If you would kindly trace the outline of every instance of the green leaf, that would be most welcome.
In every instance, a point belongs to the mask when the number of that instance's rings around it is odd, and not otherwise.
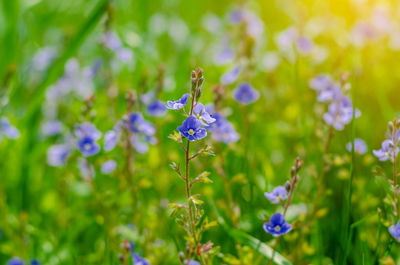
[[[215,212],[217,216],[218,222],[229,235],[236,240],[241,243],[248,246],[267,258],[271,259],[273,257],[274,262],[279,265],[292,265],[292,263],[290,262],[279,253],[276,250],[274,254],[274,249],[259,240],[239,230],[233,228],[228,225],[218,211],[214,203],[211,200],[209,204],[210,204]]]

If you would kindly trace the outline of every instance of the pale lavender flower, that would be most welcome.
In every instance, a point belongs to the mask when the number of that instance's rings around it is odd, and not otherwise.
[[[389,230],[388,228],[390,234],[399,242],[400,242],[400,222],[399,222],[395,225],[393,225],[389,227]]]
[[[116,161],[114,160],[108,160],[101,165],[101,170],[103,174],[109,174],[111,173],[116,169],[117,165]]]
[[[12,125],[11,124],[8,119],[9,118],[3,117],[0,120],[0,139],[1,139],[3,135],[8,138],[11,139],[17,139],[20,135],[20,134],[17,128]]]
[[[64,144],[57,144],[50,147],[47,152],[47,162],[50,166],[59,167],[65,165],[66,161],[67,158],[70,152],[70,148],[68,145]]]
[[[241,71],[241,70],[240,66],[237,66],[222,75],[220,80],[222,84],[226,84],[225,85],[234,83],[237,79]]]
[[[357,138],[355,139],[354,140],[354,149],[355,153],[362,155],[366,153],[368,150],[368,148],[366,144],[362,139]],[[348,142],[350,143],[347,143],[346,148],[350,153],[352,149],[352,142]]]
[[[386,139],[388,140],[383,141],[381,149],[377,150],[373,150],[374,155],[381,161],[386,161],[390,159],[393,163],[394,159],[394,158],[399,152],[399,147],[395,145],[391,139]]]
[[[119,141],[120,138],[119,135],[118,131],[114,130],[109,130],[111,131],[107,131],[104,137],[104,150],[106,151],[110,151],[115,148],[115,147]]]
[[[206,126],[216,121],[207,111],[203,104],[202,103],[198,103],[193,109],[193,115],[200,121],[203,126]]]
[[[182,108],[187,104],[189,96],[190,96],[189,94],[185,94],[178,100],[172,101],[168,101],[167,104],[167,108],[170,109],[174,110],[178,110]]]
[[[48,137],[49,136],[53,136],[61,133],[63,126],[61,122],[56,120],[51,120],[53,121],[48,121],[42,124],[41,128],[41,132],[44,136]]]
[[[287,199],[287,191],[285,187],[281,186],[278,186],[274,188],[272,192],[265,192],[264,194],[265,196],[271,203],[276,204],[280,203],[282,201]]]

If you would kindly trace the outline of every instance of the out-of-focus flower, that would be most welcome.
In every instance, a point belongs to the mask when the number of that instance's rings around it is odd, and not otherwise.
[[[226,45],[215,54],[214,59],[215,64],[220,65],[228,64],[228,63],[232,62],[235,56],[235,53],[233,49],[227,45]]]
[[[234,142],[236,142],[239,138],[239,134],[238,134],[233,126],[225,117],[218,113],[213,113],[212,116],[215,120],[216,121],[205,128],[210,131],[213,139],[219,142],[223,142],[227,144]]]
[[[272,51],[271,52],[267,52],[263,57],[261,63],[262,71],[269,72],[271,72],[276,69],[276,67],[280,64],[281,60],[281,59],[277,53]]]
[[[238,86],[233,92],[233,97],[239,102],[245,105],[255,102],[259,97],[259,92],[252,87],[249,83],[242,83],[238,85]]]
[[[154,126],[143,118],[142,114],[134,112],[135,113],[131,113],[129,117],[129,130],[130,128],[131,132],[138,133],[142,133],[146,135],[150,136],[154,135],[155,131],[155,130]]]
[[[165,115],[167,109],[165,105],[161,101],[157,100],[156,100],[152,102],[147,106],[147,111],[149,115],[157,117],[161,117],[161,116]]]
[[[202,26],[208,31],[215,34],[220,32],[221,30],[221,23],[220,19],[217,15],[209,13],[203,16],[201,22],[202,22]]]
[[[150,265],[150,262],[143,258],[138,255],[139,254],[134,253],[132,256],[133,260],[133,263],[136,265]]]
[[[265,196],[271,203],[276,204],[280,203],[282,201],[287,199],[287,191],[285,187],[281,186],[278,186],[274,188],[272,192],[265,192],[264,194]]]
[[[241,70],[240,66],[237,66],[222,75],[220,80],[222,84],[230,84],[234,83],[237,79],[241,71]]]
[[[44,47],[37,51],[34,56],[32,60],[32,66],[35,70],[42,71],[46,69],[51,63],[54,59],[56,57],[57,53],[56,49],[53,47],[51,47],[47,46],[49,47]]]
[[[390,234],[399,242],[400,242],[400,222],[399,222],[395,225],[393,225],[389,227],[389,230],[388,228]]]
[[[31,259],[30,264],[33,265],[40,265],[42,264],[38,261],[40,260],[35,259]]]
[[[137,152],[143,154],[148,152],[149,148],[149,144],[153,145],[157,143],[157,139],[153,136],[149,136],[142,134],[133,134],[131,137],[130,141],[132,146],[134,147]]]
[[[389,158],[392,162],[394,161],[394,157],[399,153],[399,147],[395,145],[391,139],[386,139],[388,140],[383,141],[381,148],[382,149],[377,150],[373,150],[374,155],[381,161],[387,161]]]
[[[87,123],[78,124],[75,128],[75,134],[78,139],[77,142],[77,146],[78,148],[84,156],[89,156],[97,154],[100,150],[100,146],[98,145],[96,141],[101,137],[101,133],[97,130],[95,126],[91,124],[86,122]]]
[[[354,147],[355,153],[362,155],[366,153],[368,150],[366,143],[361,139],[357,138],[355,139],[354,140]],[[352,144],[350,141],[348,144],[347,142],[346,148],[350,153],[352,149]]]
[[[47,163],[51,166],[57,167],[62,166],[64,165],[68,156],[70,152],[70,148],[68,145],[64,144],[58,144],[50,147],[47,152]]]
[[[308,38],[304,36],[299,36],[296,41],[296,46],[300,53],[301,54],[305,55],[310,53],[312,51],[313,47],[313,42]]]
[[[104,174],[109,174],[111,173],[116,169],[117,165],[116,161],[114,160],[108,160],[102,164],[101,167],[101,172]]]
[[[202,103],[198,103],[193,109],[193,115],[196,116],[203,126],[207,126],[212,123],[216,121],[207,111],[203,104]]]
[[[8,138],[10,139],[14,139],[18,138],[20,134],[17,128],[12,125],[11,124],[8,119],[9,118],[3,117],[2,117],[0,121],[0,141],[3,135]]]
[[[167,104],[167,108],[170,109],[174,110],[178,110],[182,108],[187,104],[189,96],[189,94],[185,94],[178,100],[172,101],[168,101]]]
[[[23,265],[25,264],[22,259],[18,258],[19,257],[15,257],[13,258],[7,262],[7,265]]]
[[[47,137],[49,136],[53,136],[58,134],[61,133],[63,126],[61,122],[56,120],[51,120],[53,121],[48,121],[42,124],[41,129],[42,134]]]
[[[118,130],[117,132],[114,128],[113,130],[107,131],[104,137],[104,149],[105,151],[109,151],[115,148],[115,147],[119,141],[119,137]]]
[[[329,105],[329,109],[327,113],[325,113],[323,117],[326,123],[333,126],[336,130],[343,130],[345,125],[351,122],[351,121],[353,117],[353,106],[350,100],[347,98],[343,96],[342,98],[333,102]],[[355,115],[354,113],[355,118],[357,118],[361,116],[361,112],[357,109],[355,109]]]
[[[264,225],[264,230],[268,233],[272,234],[275,237],[277,237],[285,234],[289,232],[292,228],[291,224],[286,223],[286,221],[283,215],[279,213],[275,213],[270,219],[270,222],[266,222]]]
[[[186,137],[191,141],[199,140],[207,136],[207,130],[201,127],[201,123],[197,118],[193,116],[189,116],[184,122],[183,120],[183,124],[177,128],[181,133],[184,137]]]

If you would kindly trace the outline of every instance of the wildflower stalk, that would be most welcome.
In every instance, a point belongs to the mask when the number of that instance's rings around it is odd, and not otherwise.
[[[394,150],[393,155],[393,176],[394,196],[394,211],[396,219],[400,218],[399,217],[400,208],[399,203],[398,196],[397,177],[398,177],[397,168],[397,154]],[[399,122],[396,118],[393,123],[392,128],[393,132],[392,133],[392,141],[395,146],[397,146],[398,142],[397,135],[399,130],[399,126],[400,126]]]
[[[283,215],[284,216],[285,216],[288,209],[291,204],[294,190],[295,186],[296,185],[299,178],[298,174],[303,164],[303,162],[298,156],[295,160],[294,165],[291,169],[290,173],[291,177],[291,179],[289,185],[285,187],[289,190],[288,194],[288,198],[284,206]],[[270,265],[273,260],[275,256],[276,250],[277,249],[280,238],[278,236],[273,247],[273,253],[267,264],[268,265]]]

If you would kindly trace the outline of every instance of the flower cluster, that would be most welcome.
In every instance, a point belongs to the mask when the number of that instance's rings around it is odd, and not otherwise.
[[[328,111],[323,116],[326,123],[331,126],[337,130],[343,130],[345,126],[350,123],[354,116],[356,118],[360,117],[361,113],[358,109],[355,109],[355,112],[353,116],[353,106],[351,101],[348,97],[344,95],[343,89],[347,89],[349,86],[347,83],[342,85],[336,82],[332,81],[330,77],[322,74],[314,78],[310,82],[310,87],[315,90],[318,94],[318,101],[326,103],[329,103]]]
[[[362,139],[357,138],[355,139],[354,140],[354,152],[360,155],[367,153],[368,149],[367,145],[366,144]],[[350,142],[346,144],[346,148],[350,153],[352,150],[352,146],[353,146],[351,142]]]
[[[393,122],[389,123],[389,132],[387,136],[387,139],[383,141],[381,145],[381,149],[377,150],[373,150],[374,155],[381,161],[385,161],[390,160],[394,163],[399,152],[399,144],[400,132],[399,125],[397,119]]]
[[[291,203],[292,198],[294,189],[299,178],[298,172],[299,172],[304,162],[297,157],[291,170],[291,179],[285,185],[285,187],[281,186],[275,187],[272,192],[266,192],[264,195],[271,203],[276,204],[280,203],[284,207],[283,214],[279,213],[273,214],[268,222],[264,223],[263,227],[266,232],[274,236],[274,237],[278,237],[287,233],[292,230],[292,226],[286,222],[284,215],[285,215],[287,210]],[[285,199],[288,201],[284,204]]]
[[[18,257],[14,257],[8,261],[7,264],[8,265],[25,265],[24,261]],[[36,259],[31,259],[29,264],[32,265],[41,265],[41,263]]]

